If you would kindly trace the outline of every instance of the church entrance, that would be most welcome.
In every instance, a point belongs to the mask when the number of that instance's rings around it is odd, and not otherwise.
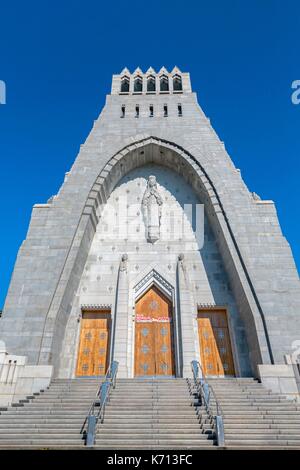
[[[172,309],[172,304],[170,300],[159,291],[154,285],[137,301],[136,306],[135,333],[135,376],[175,376],[175,371],[174,348]]]
[[[227,375],[231,376],[235,375],[234,367],[231,344],[228,327],[226,310],[213,310],[211,311],[198,311],[198,329],[200,345],[201,361],[203,371],[206,376],[223,376]]]
[[[110,311],[88,311],[83,312],[77,365],[76,376],[105,376],[108,367],[109,357],[110,330],[111,318]]]

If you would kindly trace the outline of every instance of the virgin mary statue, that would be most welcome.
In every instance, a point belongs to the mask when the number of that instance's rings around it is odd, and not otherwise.
[[[157,188],[156,176],[149,176],[146,189],[143,197],[142,204],[144,216],[146,224],[146,228],[147,240],[152,243],[156,242],[160,237],[160,230],[161,208],[163,202]]]

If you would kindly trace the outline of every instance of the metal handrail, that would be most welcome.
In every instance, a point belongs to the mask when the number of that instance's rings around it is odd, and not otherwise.
[[[108,369],[103,382],[100,385],[97,391],[96,396],[91,405],[88,412],[80,431],[81,434],[85,433],[85,446],[93,446],[95,442],[95,435],[97,422],[100,421],[102,424],[104,420],[106,403],[109,401],[111,390],[115,388],[116,384],[116,379],[118,368],[118,362],[113,360]],[[87,430],[85,429],[87,424]]]
[[[224,431],[224,427],[223,412],[220,404],[217,399],[215,394],[212,388],[208,383],[205,376],[203,369],[199,361],[193,360],[191,364],[195,387],[196,387],[197,393],[199,397],[204,404],[207,412],[210,418],[214,422],[217,441],[218,446],[225,446]],[[211,399],[213,398],[216,408],[216,414],[212,407]],[[199,372],[202,372],[200,377]]]

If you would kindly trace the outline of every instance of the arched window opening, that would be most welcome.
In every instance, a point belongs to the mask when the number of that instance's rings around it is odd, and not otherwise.
[[[126,76],[121,79],[121,93],[129,93],[129,84],[130,82],[128,77]]]
[[[165,103],[164,108],[164,117],[168,117],[168,107]]]
[[[121,113],[120,117],[123,118],[125,117],[125,105],[122,105],[121,108]]]
[[[173,90],[176,91],[182,91],[182,80],[180,76],[179,75],[175,75],[173,78]]]
[[[160,77],[160,91],[163,92],[168,92],[169,90],[169,81],[167,76],[164,75]]]
[[[155,92],[156,90],[156,88],[155,77],[151,76],[149,76],[147,80],[147,92]]]
[[[138,93],[142,92],[143,85],[142,78],[140,77],[136,77],[134,81],[134,92]]]
[[[149,116],[152,117],[154,116],[154,109],[152,103],[149,107]]]

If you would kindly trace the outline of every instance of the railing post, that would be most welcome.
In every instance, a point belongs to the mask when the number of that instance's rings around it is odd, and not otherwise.
[[[203,389],[205,401],[206,406],[209,407],[210,401],[210,391],[208,383],[204,382],[203,387]]]
[[[224,425],[222,416],[218,415],[216,416],[215,417],[216,430],[217,438],[217,442],[218,446],[225,446]]]
[[[192,370],[194,379],[194,381],[196,381],[198,377],[198,362],[196,360],[192,360],[194,361],[191,361]]]
[[[118,367],[118,363],[117,361],[113,361],[111,367],[111,376],[112,384],[113,388],[115,388],[116,376]]]
[[[87,447],[91,447],[94,445],[95,441],[95,433],[96,429],[97,417],[93,414],[88,416],[87,427],[86,445]]]

